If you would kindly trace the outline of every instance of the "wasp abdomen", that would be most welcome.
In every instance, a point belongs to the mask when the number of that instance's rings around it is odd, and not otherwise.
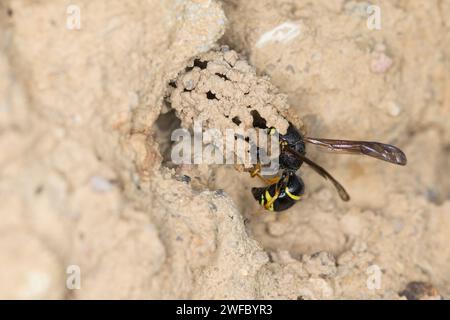
[[[252,193],[254,197],[265,209],[277,212],[286,210],[293,206],[301,197],[304,193],[304,184],[301,178],[297,177],[294,172],[285,172],[279,182],[266,187],[252,188]]]

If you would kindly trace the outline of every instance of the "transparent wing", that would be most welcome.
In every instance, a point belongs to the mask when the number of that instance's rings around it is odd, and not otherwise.
[[[395,164],[400,165],[407,165],[407,160],[406,155],[398,148],[394,146],[377,142],[363,141],[338,140],[330,139],[324,139],[305,137],[303,141],[327,148],[332,151],[339,151],[348,153],[365,155]]]

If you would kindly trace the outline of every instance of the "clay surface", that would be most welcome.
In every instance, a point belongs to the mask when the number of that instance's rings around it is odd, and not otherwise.
[[[450,11],[449,1],[378,1],[381,11],[381,30],[367,28],[367,3],[354,1],[200,0],[78,1],[75,9],[66,1],[28,1],[8,0],[0,2],[0,150],[0,298],[113,299],[435,299],[450,297],[450,181],[450,125],[450,23],[445,14]],[[280,216],[262,210],[249,191],[262,183],[231,166],[174,165],[170,158],[170,132],[179,127],[190,129],[195,119],[202,120],[207,128],[248,128],[253,126],[253,109],[283,133],[289,121],[314,137],[372,140],[395,144],[403,149],[410,160],[405,168],[363,157],[330,154],[308,145],[308,156],[327,168],[348,190],[353,200],[343,203],[329,184],[305,166],[299,172],[306,183],[305,199]],[[78,9],[82,25],[72,25]]]

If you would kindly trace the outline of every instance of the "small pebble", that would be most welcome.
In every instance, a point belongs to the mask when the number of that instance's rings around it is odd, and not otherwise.
[[[400,296],[405,296],[409,300],[438,300],[442,299],[437,289],[431,284],[419,281],[414,281],[409,283],[404,290],[399,293]]]
[[[226,51],[224,54],[224,58],[227,63],[228,63],[232,66],[234,66],[237,60],[238,60],[238,56],[236,52],[234,51]]]
[[[387,110],[389,115],[393,117],[396,117],[400,115],[401,111],[401,109],[396,103],[392,102],[388,104]]]
[[[187,175],[183,175],[181,176],[177,176],[176,179],[181,182],[186,182],[184,183],[189,184],[191,181],[191,177],[190,177]]]
[[[373,54],[372,52],[371,71],[374,73],[385,73],[389,70],[393,63],[393,60],[383,52],[374,52]]]
[[[103,177],[99,176],[92,176],[90,180],[90,183],[93,189],[98,192],[107,192],[111,191],[113,186],[112,185],[110,181]]]
[[[225,191],[223,189],[219,189],[214,192],[216,196],[225,197],[226,195]]]

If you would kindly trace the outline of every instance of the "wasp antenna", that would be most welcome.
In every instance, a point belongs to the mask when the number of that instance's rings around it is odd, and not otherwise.
[[[343,201],[348,201],[350,200],[350,196],[342,185],[329,173],[322,167],[317,164],[305,156],[297,152],[291,148],[285,145],[285,149],[290,153],[309,165],[313,170],[324,178],[331,181],[334,186],[336,189],[340,197]]]

